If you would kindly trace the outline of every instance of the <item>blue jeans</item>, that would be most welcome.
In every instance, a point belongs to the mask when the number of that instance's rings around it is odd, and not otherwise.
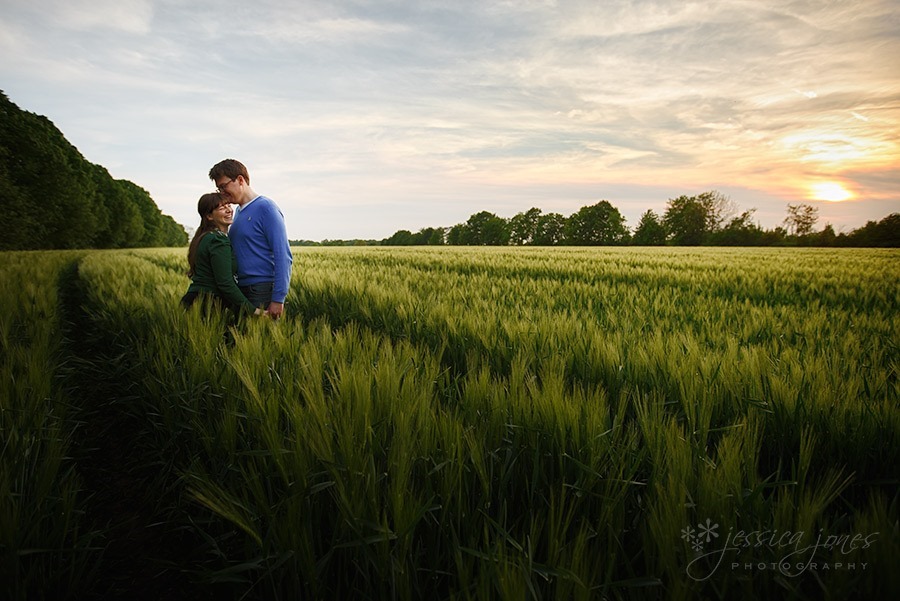
[[[272,282],[261,283],[244,286],[240,286],[240,290],[255,307],[267,308],[272,299],[272,293],[274,285]]]

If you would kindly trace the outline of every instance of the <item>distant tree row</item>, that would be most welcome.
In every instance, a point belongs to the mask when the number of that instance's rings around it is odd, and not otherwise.
[[[830,223],[817,233],[813,229],[818,220],[818,211],[814,206],[805,204],[788,204],[788,213],[782,225],[767,231],[752,221],[755,208],[738,214],[736,206],[728,197],[715,190],[694,196],[682,196],[670,199],[662,216],[649,209],[643,215],[632,233],[626,226],[624,216],[607,200],[583,208],[568,217],[555,213],[543,213],[539,208],[532,208],[507,220],[485,210],[472,215],[466,222],[447,228],[425,228],[416,233],[401,229],[380,242],[384,245],[501,245],[570,246],[630,245],[653,246],[671,245],[684,246],[710,245],[715,246],[839,246],[900,247],[900,214],[894,213],[877,222],[870,221],[863,227],[848,233],[836,234]]]
[[[0,233],[0,250],[25,249],[113,248],[134,247],[178,246],[187,245],[187,233],[172,217],[162,214],[147,191],[128,180],[114,180],[104,167],[88,162],[80,153],[47,118],[20,109],[0,90],[0,196],[4,208]]]

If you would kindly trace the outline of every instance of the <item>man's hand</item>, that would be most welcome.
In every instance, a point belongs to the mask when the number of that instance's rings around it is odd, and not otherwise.
[[[267,308],[266,314],[271,318],[275,320],[279,319],[283,314],[284,310],[284,303],[270,302]]]

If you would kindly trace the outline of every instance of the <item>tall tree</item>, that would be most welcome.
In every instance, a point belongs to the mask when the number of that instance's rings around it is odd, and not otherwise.
[[[466,224],[467,236],[466,244],[475,245],[489,245],[494,246],[507,244],[509,240],[509,234],[508,225],[506,220],[494,214],[487,211],[482,211],[471,216]]]
[[[168,247],[175,246],[184,246],[188,240],[187,233],[184,227],[173,219],[170,215],[162,214],[161,219],[162,219],[161,228],[162,233],[160,245]]]
[[[784,221],[790,233],[797,236],[805,236],[810,234],[815,224],[818,220],[818,209],[810,204],[788,204],[788,214]]]
[[[36,229],[28,232],[38,248],[75,248],[88,246],[97,229],[97,212],[93,204],[93,184],[85,168],[85,161],[78,152],[46,118],[20,109],[0,92],[0,147],[6,149],[0,155],[5,164],[0,174],[8,178],[8,185],[19,192],[20,203],[13,208],[21,214],[21,224],[34,224]]]
[[[447,234],[447,245],[463,245],[468,244],[468,231],[465,223],[455,225],[450,228]]]
[[[45,234],[44,224],[38,221],[40,216],[28,210],[32,203],[25,190],[16,185],[7,172],[5,161],[2,156],[6,149],[0,147],[0,198],[6,208],[3,217],[4,222],[0,230],[0,250],[15,249],[38,249]]]
[[[713,190],[702,193],[696,197],[705,210],[706,214],[706,228],[707,232],[717,232],[734,216],[737,211],[737,206],[729,197],[717,191]]]
[[[516,245],[528,245],[533,244],[536,236],[541,215],[541,210],[538,208],[532,208],[527,211],[516,215],[509,220],[510,243]]]
[[[541,214],[538,220],[534,237],[533,244],[539,246],[554,246],[562,244],[565,239],[565,232],[566,218],[562,215],[558,213]]]
[[[735,213],[735,205],[728,197],[716,191],[710,191],[694,196],[683,195],[669,201],[663,220],[669,240],[677,245],[699,245],[710,241],[710,235],[720,230],[724,223]]]
[[[657,246],[664,245],[666,241],[666,231],[664,226],[660,219],[653,210],[647,210],[642,216],[632,238],[632,244],[643,246]]]
[[[444,228],[438,227],[426,227],[418,231],[415,235],[417,242],[422,245],[444,245],[445,232]]]
[[[835,246],[837,239],[837,235],[833,227],[830,223],[827,223],[821,232],[815,235],[816,240],[814,241],[815,246],[828,247]]]
[[[712,244],[726,246],[758,246],[764,244],[764,232],[757,224],[753,223],[752,219],[755,209],[751,209],[743,212],[740,216],[732,218],[726,226],[713,233],[709,236],[709,240]]]
[[[676,245],[689,246],[701,244],[708,230],[707,210],[699,198],[683,195],[674,199],[670,199],[663,217],[663,222],[666,229],[668,239]]]
[[[405,246],[412,244],[413,233],[408,230],[398,230],[392,235],[382,241],[382,244],[388,246]]]
[[[852,232],[848,235],[848,243],[853,246],[882,247],[900,247],[900,213],[892,213],[881,220],[877,222],[873,221],[869,221],[862,227]]]
[[[47,118],[21,110],[0,90],[0,190],[6,206],[4,227],[0,232],[0,249],[33,248],[71,248],[158,245],[167,240],[172,244],[182,245],[187,243],[187,234],[169,216],[163,216],[147,192],[128,182],[115,182],[103,168],[88,162]]]
[[[606,200],[602,200],[594,205],[583,207],[577,212],[569,217],[566,224],[566,240],[569,245],[615,245],[623,243],[627,237],[627,231],[624,218],[618,210]]]

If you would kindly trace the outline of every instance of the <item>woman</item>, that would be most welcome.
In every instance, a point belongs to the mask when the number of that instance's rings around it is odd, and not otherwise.
[[[198,212],[201,217],[201,222],[192,240],[188,250],[189,276],[192,280],[187,292],[181,299],[182,306],[188,308],[199,298],[208,298],[229,308],[238,313],[251,313],[261,316],[265,311],[256,307],[242,294],[235,281],[236,263],[227,231],[233,220],[233,208],[219,193],[209,193],[201,196],[198,202]]]

